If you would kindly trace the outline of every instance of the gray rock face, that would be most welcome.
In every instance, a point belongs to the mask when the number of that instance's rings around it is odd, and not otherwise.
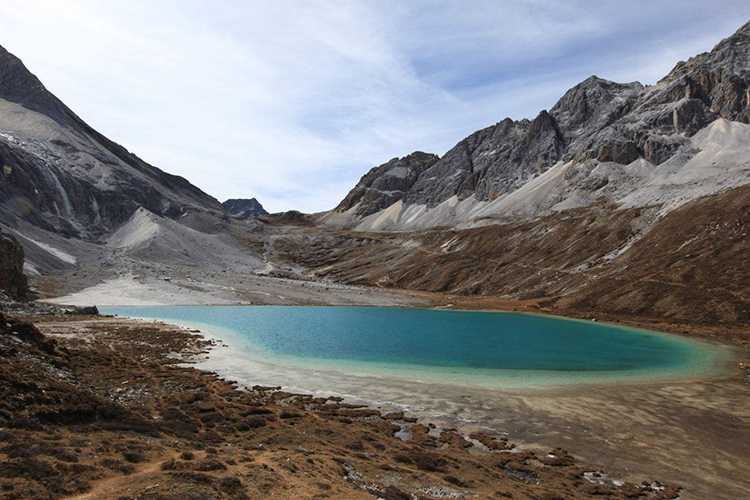
[[[24,258],[24,250],[14,237],[4,233],[0,229],[0,289],[5,291],[15,298],[24,298],[28,292],[27,281],[23,272]]]
[[[0,222],[14,227],[20,219],[55,233],[94,241],[123,223],[141,206],[156,214],[176,218],[188,212],[205,211],[224,212],[221,204],[181,177],[168,174],[147,163],[90,127],[44,87],[38,79],[28,71],[20,60],[0,47],[0,197]]]
[[[592,76],[568,91],[549,111],[542,111],[535,119],[514,121],[509,118],[475,133],[461,141],[441,158],[430,155],[430,160],[411,170],[408,181],[392,186],[389,172],[399,163],[409,163],[414,155],[391,161],[370,171],[334,211],[343,212],[360,202],[356,215],[369,215],[401,199],[407,204],[422,204],[433,207],[453,196],[463,199],[472,195],[481,200],[490,200],[515,190],[535,175],[543,173],[559,161],[584,163],[590,160],[628,164],[642,157],[657,166],[670,158],[696,132],[718,118],[750,123],[750,23],[746,23],[732,36],[719,43],[713,50],[680,63],[663,79],[653,86],[645,87],[639,83],[620,84]]]
[[[250,217],[256,217],[262,215],[267,215],[268,213],[263,207],[260,202],[259,203],[255,197],[250,199],[229,199],[222,203],[223,206],[232,213],[238,215],[242,215]]]
[[[416,152],[402,158],[395,158],[384,164],[370,170],[348,194],[335,210],[344,212],[359,204],[355,214],[359,216],[367,216],[389,206],[404,197],[406,193],[413,189],[415,183],[423,173],[438,161],[437,155],[420,152]]]

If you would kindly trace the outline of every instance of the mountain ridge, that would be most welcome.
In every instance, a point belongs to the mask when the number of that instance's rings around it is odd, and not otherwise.
[[[512,120],[508,118],[470,134],[427,168],[420,171],[406,191],[384,193],[378,198],[370,187],[386,176],[393,162],[406,161],[410,156],[392,160],[368,172],[336,208],[321,215],[318,220],[332,227],[368,229],[367,218],[379,213],[400,211],[413,217],[408,207],[423,207],[423,211],[433,210],[454,197],[458,203],[472,197],[478,203],[488,203],[512,193],[537,176],[542,175],[558,164],[584,165],[589,171],[606,162],[625,166],[642,159],[656,168],[682,152],[689,156],[691,137],[718,118],[746,124],[750,122],[750,49],[750,23],[746,23],[733,35],[721,41],[711,50],[678,64],[654,86],[645,86],[637,82],[622,84],[592,76],[567,91],[549,111],[543,110],[533,119]],[[359,205],[352,204],[366,189],[371,196]],[[590,179],[591,186],[600,188],[607,184],[603,179]],[[414,229],[396,222],[387,227],[394,229]],[[437,225],[449,225],[457,221],[441,219]],[[402,201],[402,210],[394,205]]]
[[[3,166],[0,195],[6,202],[0,208],[0,221],[12,227],[17,225],[20,218],[48,231],[93,241],[108,233],[127,220],[138,207],[143,206],[152,212],[174,218],[182,216],[188,211],[212,211],[220,214],[224,210],[220,203],[182,177],[167,173],[147,163],[120,145],[110,140],[91,127],[44,87],[40,80],[28,70],[21,60],[0,46],[0,162]]]

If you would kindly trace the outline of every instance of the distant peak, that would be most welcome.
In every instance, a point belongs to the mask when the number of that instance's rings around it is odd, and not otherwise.
[[[235,199],[229,199],[222,203],[223,206],[233,214],[251,217],[256,217],[262,215],[267,215],[268,213],[257,199],[255,197],[248,199],[239,198]]]
[[[606,80],[597,76],[598,75],[592,75],[583,81],[582,83],[591,82],[595,82],[600,81],[604,82],[608,80]]]
[[[74,121],[73,114],[54,96],[48,91],[37,77],[33,75],[21,60],[0,45],[0,98],[13,102],[33,111],[46,115],[61,124],[71,126],[71,122]]]

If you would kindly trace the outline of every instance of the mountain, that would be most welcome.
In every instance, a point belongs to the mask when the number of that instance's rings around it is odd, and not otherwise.
[[[199,212],[225,213],[220,203],[183,178],[166,173],[149,164],[93,129],[43,86],[19,59],[0,46],[0,162],[2,166],[0,189],[0,223],[15,228],[21,220],[53,233],[95,242],[129,219],[140,206],[155,214],[175,219]]]
[[[439,156],[420,152],[415,152],[403,158],[395,158],[384,164],[370,170],[348,194],[337,207],[337,211],[346,211],[353,210],[357,216],[367,216],[386,208],[404,197],[411,189],[422,173],[439,161]]]
[[[256,217],[262,215],[268,215],[268,212],[263,207],[260,202],[259,203],[255,197],[250,199],[229,199],[222,203],[223,206],[232,213],[238,215],[242,215],[250,217]]]
[[[23,268],[32,279],[53,274],[56,278],[46,282],[70,291],[125,274],[153,280],[173,274],[213,279],[231,267],[247,274],[270,266],[258,256],[258,245],[254,243],[265,225],[258,221],[233,219],[221,203],[184,179],[156,168],[93,129],[48,90],[16,57],[0,47],[0,227],[4,229],[3,249],[13,250],[7,240],[11,236],[22,245],[26,260]],[[17,266],[9,270],[17,278]]]
[[[719,175],[689,161],[721,132],[697,134],[718,121],[746,124],[750,123],[750,22],[710,51],[680,63],[653,87],[635,83],[620,84],[592,76],[568,91],[549,111],[543,110],[532,120],[514,121],[508,118],[468,136],[440,158],[419,152],[371,169],[336,208],[318,218],[328,226],[364,230],[403,230],[453,225],[470,220],[514,216],[536,217],[552,211],[587,205],[602,197],[621,205],[649,205],[664,199],[664,173],[674,181],[690,179],[696,185],[675,187],[666,197],[684,202],[745,182],[745,173],[735,171]],[[735,126],[723,139],[731,141],[744,134]],[[404,181],[393,183],[403,172]],[[422,162],[412,166],[415,156]]]

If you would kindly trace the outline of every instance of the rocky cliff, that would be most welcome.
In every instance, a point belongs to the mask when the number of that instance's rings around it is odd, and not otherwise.
[[[379,211],[391,205],[404,197],[413,187],[422,174],[439,160],[438,155],[416,152],[402,158],[395,158],[384,164],[370,170],[348,194],[337,207],[336,211],[346,211],[354,208],[357,215],[366,216]]]
[[[23,272],[24,258],[24,250],[14,237],[4,234],[0,228],[0,290],[5,291],[15,298],[24,298],[28,291],[26,278]]]
[[[43,86],[19,59],[0,47],[0,170],[0,222],[12,228],[22,221],[61,235],[95,241],[129,219],[140,205],[156,214],[173,218],[181,217],[188,213],[211,211],[225,213],[220,203],[181,177],[168,174],[142,160],[118,144],[111,141],[89,126]]]
[[[262,215],[266,215],[270,212],[267,212],[259,201],[255,198],[249,199],[229,199],[222,203],[225,208],[234,214],[238,215],[242,215],[250,217],[256,217]]]
[[[629,165],[639,160],[652,170],[681,154],[684,160],[692,155],[694,149],[690,139],[699,131],[718,119],[744,123],[750,123],[750,23],[746,23],[732,36],[722,41],[710,52],[701,54],[677,65],[666,77],[651,87],[636,83],[620,84],[592,76],[571,89],[548,111],[544,110],[532,120],[514,121],[508,118],[468,136],[441,157],[419,153],[393,160],[370,171],[335,209],[323,218],[334,225],[355,227],[366,217],[402,201],[404,213],[387,215],[395,221],[404,214],[419,215],[453,198],[458,202],[471,198],[473,202],[488,203],[507,196],[558,165],[565,164],[571,166],[565,176],[578,178],[576,189],[585,191],[584,196],[607,185],[610,179],[599,172],[591,173],[600,165]],[[445,225],[456,221],[434,216],[426,225]],[[395,182],[394,170],[409,173],[403,182]],[[411,166],[415,155],[422,160],[418,166]],[[580,194],[568,191],[565,197],[574,198]],[[398,224],[392,228],[409,228]],[[365,223],[360,229],[369,229]]]

